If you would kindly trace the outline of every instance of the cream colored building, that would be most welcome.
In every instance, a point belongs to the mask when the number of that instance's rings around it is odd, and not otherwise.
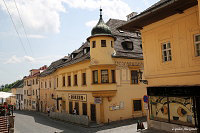
[[[39,84],[39,77],[38,77],[40,73],[41,72],[47,68],[47,66],[44,66],[38,69],[34,69],[30,70],[30,72],[29,76],[25,76],[23,80],[24,80],[23,94],[24,96],[24,109],[27,110],[39,110],[39,100],[40,96],[39,93],[40,95]]]
[[[141,46],[141,40],[140,33],[137,32],[133,33],[117,30],[116,27],[124,23],[126,21],[111,19],[105,24],[103,21],[101,14],[98,24],[92,29],[91,36],[87,38],[87,41],[79,49],[74,51],[70,55],[63,58],[52,63],[44,72],[40,74],[40,94],[41,98],[40,105],[40,109],[45,112],[48,107],[57,112],[64,112],[72,114],[75,107],[78,115],[87,115],[91,121],[94,121],[98,123],[105,123],[125,119],[146,116],[146,111],[145,104],[143,101],[143,96],[146,95],[146,85],[140,82],[142,78],[143,64],[143,58]]]
[[[199,14],[200,0],[169,0],[167,1],[160,1],[137,16],[132,19],[119,28],[121,29],[135,32],[135,30],[140,30],[142,35],[142,42],[144,58],[144,71],[146,80],[148,80],[148,85],[147,89],[149,97],[150,117],[148,121],[148,126],[151,127],[166,130],[173,133],[175,128],[179,128],[183,132],[191,132],[186,129],[191,129],[196,132],[200,127],[200,23]]]

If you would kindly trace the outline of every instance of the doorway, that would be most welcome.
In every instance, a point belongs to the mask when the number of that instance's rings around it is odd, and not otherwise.
[[[75,102],[75,107],[77,115],[79,115],[79,103],[77,102]]]
[[[91,112],[91,121],[96,121],[96,105],[95,104],[91,104],[90,106]]]

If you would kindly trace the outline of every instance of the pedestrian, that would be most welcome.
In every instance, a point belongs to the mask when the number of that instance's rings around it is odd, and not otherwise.
[[[73,109],[73,114],[76,115],[77,113],[76,108]]]
[[[48,106],[47,111],[49,117],[50,114],[50,108]]]

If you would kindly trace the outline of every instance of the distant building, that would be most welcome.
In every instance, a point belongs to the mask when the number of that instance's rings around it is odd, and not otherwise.
[[[20,110],[24,109],[23,98],[23,82],[24,84],[23,80],[20,80],[14,84],[11,89],[11,91],[14,96],[10,96],[12,97],[10,98],[14,100],[11,100],[11,104],[15,105],[16,109]]]
[[[134,32],[140,30],[142,35],[142,42],[144,58],[144,67],[145,77],[148,82],[147,90],[149,98],[149,115],[148,124],[149,128],[153,127],[154,128],[166,130],[170,132],[176,128],[178,130],[183,130],[180,132],[191,132],[186,130],[194,127],[198,128],[198,132],[200,132],[200,11],[200,0],[160,0],[160,1],[135,17],[119,28],[120,29],[126,30]]]
[[[34,69],[30,70],[30,74],[29,76],[25,76],[23,80],[24,80],[23,94],[24,98],[24,109],[27,110],[37,110],[39,109],[38,104],[39,106],[39,97],[40,99],[39,94],[40,94],[39,91],[40,91],[39,88],[39,77],[38,77],[40,73],[44,71],[47,67],[46,65],[38,69]]]
[[[113,121],[136,117],[146,116],[146,107],[142,97],[146,94],[146,85],[141,82],[143,69],[143,58],[141,44],[141,38],[139,32],[132,33],[124,31],[120,31],[115,28],[125,23],[125,21],[113,19],[111,19],[105,24],[101,14],[99,21],[95,27],[91,30],[91,36],[87,38],[87,41],[79,49],[74,51],[70,55],[63,58],[52,63],[45,71],[40,74],[40,109],[45,112],[48,106],[57,112],[64,112],[72,114],[75,107],[78,115],[87,115],[91,121],[94,121],[98,123],[105,123]]]

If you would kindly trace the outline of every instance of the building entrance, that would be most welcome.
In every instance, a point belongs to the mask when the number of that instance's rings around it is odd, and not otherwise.
[[[91,104],[90,108],[91,110],[91,119],[92,121],[96,121],[96,105],[95,104]]]

